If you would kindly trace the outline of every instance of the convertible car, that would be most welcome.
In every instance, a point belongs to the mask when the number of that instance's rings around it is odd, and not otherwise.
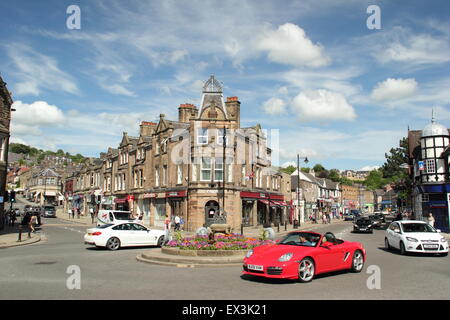
[[[322,234],[311,232],[291,232],[282,239],[274,244],[263,245],[250,250],[246,255],[244,259],[243,270],[243,274],[258,276],[269,278],[280,278],[297,280],[301,282],[309,282],[318,274],[348,269],[353,272],[361,272],[363,268],[366,257],[366,252],[362,244],[355,242],[348,242],[336,238],[333,233],[329,232]]]

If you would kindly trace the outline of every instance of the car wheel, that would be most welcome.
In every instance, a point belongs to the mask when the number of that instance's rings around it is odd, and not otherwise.
[[[313,278],[314,277],[315,269],[314,262],[309,258],[305,258],[299,263],[298,272],[298,280],[303,283],[310,282]]]
[[[353,256],[352,263],[351,271],[357,273],[361,272],[364,266],[364,258],[363,254],[360,250],[356,250]]]
[[[108,240],[106,244],[106,248],[113,251],[119,249],[120,247],[120,240],[118,238],[114,237],[109,239]]]
[[[391,250],[391,247],[387,238],[385,238],[385,249],[387,250]]]
[[[407,252],[403,243],[404,242],[400,242],[400,254],[402,255],[406,255]]]
[[[157,245],[158,247],[162,247],[164,244],[164,240],[165,236],[161,236],[158,240]]]

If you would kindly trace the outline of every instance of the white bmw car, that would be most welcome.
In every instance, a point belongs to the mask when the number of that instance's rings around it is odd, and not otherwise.
[[[95,228],[87,229],[84,239],[85,244],[90,245],[94,245],[98,247],[105,247],[110,250],[116,250],[121,247],[140,246],[162,246],[165,241],[165,232],[162,230],[152,229],[152,230],[138,223],[125,222],[127,223],[113,224],[106,224]]]
[[[385,234],[385,247],[388,251],[393,248],[398,249],[402,255],[406,254],[410,252],[439,254],[443,256],[448,256],[449,247],[447,239],[437,230],[425,222],[412,220],[402,220],[400,221],[395,221],[391,223]]]

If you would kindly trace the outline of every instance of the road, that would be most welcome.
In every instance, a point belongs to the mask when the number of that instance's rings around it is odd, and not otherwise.
[[[372,234],[353,234],[351,223],[336,225],[322,225],[318,228],[322,231],[330,231],[345,240],[362,242],[367,251],[367,259],[363,272],[357,274],[342,272],[318,276],[310,283],[305,284],[289,281],[241,277],[241,267],[205,268],[177,268],[146,264],[136,261],[136,255],[144,250],[160,250],[156,248],[138,248],[122,249],[114,252],[84,246],[83,237],[86,226],[61,220],[46,218],[41,232],[46,235],[43,241],[33,245],[4,249],[0,250],[0,286],[9,290],[0,290],[0,299],[97,299],[206,300],[242,300],[339,299],[449,299],[450,277],[450,257],[418,256],[402,256],[395,252],[384,251],[384,230],[377,230]],[[78,266],[81,273],[81,289],[68,289],[67,283],[73,273],[67,271],[70,266]],[[374,276],[366,270],[378,269],[372,266],[380,267],[380,289],[369,289],[367,285],[369,277]]]

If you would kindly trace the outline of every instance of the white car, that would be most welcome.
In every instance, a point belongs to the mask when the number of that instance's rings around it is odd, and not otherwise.
[[[84,239],[85,244],[90,245],[94,245],[98,247],[105,247],[110,250],[116,250],[121,247],[134,246],[162,246],[165,242],[165,230],[150,229],[138,223],[134,223],[126,222],[127,223],[111,224],[105,224],[95,228],[87,229]]]
[[[385,247],[388,251],[392,248],[399,249],[402,255],[406,254],[410,252],[439,254],[444,256],[448,256],[449,247],[447,239],[442,235],[440,234],[440,230],[437,230],[425,222],[413,220],[403,220],[399,221],[395,221],[391,223],[385,234]]]

